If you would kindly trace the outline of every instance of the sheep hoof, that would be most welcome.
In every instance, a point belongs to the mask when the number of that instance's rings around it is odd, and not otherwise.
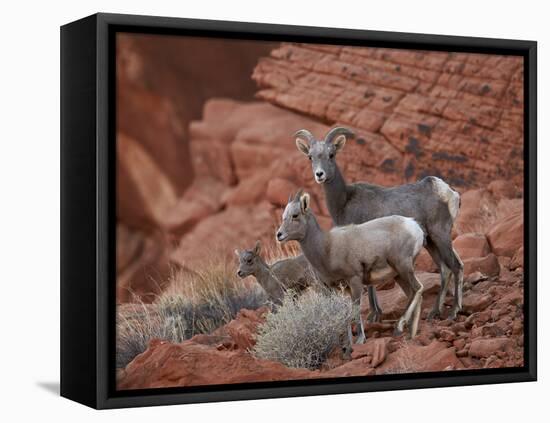
[[[427,318],[428,321],[434,320],[436,318],[440,317],[441,314],[439,310],[433,309],[435,310],[431,310],[428,315]]]
[[[393,335],[395,337],[401,336],[403,334],[404,324],[406,322],[399,320],[394,330]]]
[[[375,311],[371,311],[368,315],[367,318],[367,322],[370,323],[377,323],[381,322],[381,314]]]
[[[393,334],[394,337],[398,337],[402,335],[403,333],[403,331],[397,328],[395,328]]]
[[[457,317],[461,309],[453,307],[450,312],[448,316],[448,320],[456,320]]]

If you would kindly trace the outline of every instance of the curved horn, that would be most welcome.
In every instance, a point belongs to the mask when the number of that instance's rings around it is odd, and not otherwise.
[[[310,144],[314,141],[314,137],[312,133],[309,131],[305,129],[301,129],[294,133],[294,137],[296,138],[300,138],[306,141]]]
[[[325,137],[325,142],[328,143],[332,143],[335,138],[340,135],[344,135],[351,138],[355,136],[355,134],[350,130],[346,128],[342,127],[336,127],[329,131]]]

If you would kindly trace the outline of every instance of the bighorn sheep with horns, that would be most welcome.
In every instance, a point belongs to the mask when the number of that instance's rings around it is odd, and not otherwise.
[[[245,249],[241,251],[235,250],[237,256],[239,261],[239,267],[237,273],[237,277],[244,278],[252,274],[268,296],[268,299],[275,304],[280,305],[284,296],[285,290],[293,290],[299,293],[308,287],[316,283],[315,274],[308,261],[303,255],[280,260],[270,265],[266,263],[260,254],[261,246],[258,240],[253,249]]]
[[[449,315],[449,319],[455,319],[462,308],[463,264],[452,245],[451,230],[458,213],[460,202],[460,195],[453,190],[440,178],[429,176],[417,182],[393,187],[384,187],[367,183],[346,184],[335,159],[336,155],[344,146],[347,139],[354,136],[353,132],[343,127],[338,127],[329,131],[323,140],[316,140],[310,132],[304,129],[297,131],[295,137],[298,150],[307,156],[311,162],[315,181],[323,185],[327,206],[335,225],[358,224],[388,215],[400,215],[414,218],[426,233],[426,248],[434,261],[439,267],[441,279],[441,287],[433,309],[427,318],[441,316],[449,279],[453,274],[455,283],[454,303]],[[377,301],[374,287],[369,287],[369,299],[371,311],[368,320],[375,321],[380,319],[381,311]]]
[[[396,325],[396,334],[403,332],[405,322],[409,325],[410,336],[414,337],[417,331],[421,308],[423,286],[414,274],[414,262],[422,248],[424,240],[424,232],[414,219],[400,216],[389,216],[380,218],[361,224],[336,227],[327,232],[322,230],[310,208],[310,195],[299,191],[288,203],[283,213],[282,223],[275,236],[279,242],[294,240],[298,241],[303,253],[315,271],[319,281],[330,288],[342,284],[347,285],[350,289],[352,300],[358,306],[356,320],[359,325],[358,343],[364,342],[365,336],[360,311],[363,286],[379,283],[395,276],[397,281],[409,298],[409,303],[405,312]],[[352,342],[351,326],[348,331],[350,345]]]

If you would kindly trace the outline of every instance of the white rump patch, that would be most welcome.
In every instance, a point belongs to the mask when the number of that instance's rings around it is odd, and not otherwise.
[[[449,185],[438,177],[433,177],[434,185],[437,195],[441,198],[443,202],[447,204],[450,214],[453,220],[455,220],[458,214],[460,202],[460,197],[459,193],[451,189]]]

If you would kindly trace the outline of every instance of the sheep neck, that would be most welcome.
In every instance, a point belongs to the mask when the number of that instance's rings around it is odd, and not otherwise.
[[[280,284],[278,280],[272,272],[270,266],[261,259],[259,267],[254,276],[255,276],[259,284],[265,289],[274,288]]]
[[[340,215],[346,206],[347,200],[347,187],[346,182],[337,164],[336,163],[335,168],[334,176],[323,184],[328,209],[335,225],[346,223],[344,222],[340,222]]]
[[[308,213],[306,230],[304,238],[299,241],[302,251],[309,262],[312,266],[323,274],[327,274],[327,269],[325,265],[326,261],[326,251],[325,247],[326,235],[319,225],[317,220],[312,213]]]

